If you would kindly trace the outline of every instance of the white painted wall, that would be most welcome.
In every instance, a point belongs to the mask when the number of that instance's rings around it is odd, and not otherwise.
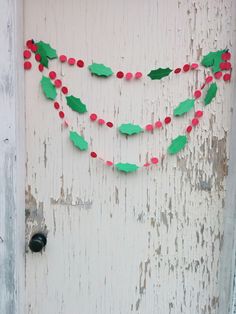
[[[21,0],[1,1],[0,18],[0,126],[0,232],[0,314],[24,314],[24,276],[25,226],[24,186],[25,182],[24,121],[23,82],[22,56],[23,50],[23,5]]]
[[[229,147],[228,138],[235,79],[228,85],[220,81],[218,97],[206,110],[200,125],[193,133],[188,147],[179,155],[165,159],[159,168],[127,176],[117,173],[73,149],[51,103],[45,100],[39,87],[40,74],[36,69],[26,73],[25,84],[27,159],[26,205],[28,214],[27,227],[27,237],[40,228],[48,230],[48,246],[43,254],[26,253],[26,313],[76,314],[161,313],[198,313],[225,314],[218,311],[221,286],[219,281],[220,257],[222,252],[225,190],[225,180]],[[58,52],[84,59],[87,65],[93,61],[102,62],[118,70],[131,71],[141,70],[145,73],[156,66],[181,66],[186,62],[199,61],[204,53],[229,46],[235,54],[235,4],[234,0],[160,1],[155,0],[85,1],[33,1],[25,0],[24,14],[25,28],[25,39],[32,38],[49,42],[56,47]],[[74,94],[81,97],[91,110],[119,123],[129,121],[143,124],[154,116],[163,117],[174,108],[176,104],[190,96],[195,88],[203,81],[203,72],[187,74],[168,78],[160,82],[152,82],[147,78],[140,82],[127,82],[114,79],[106,81],[92,78],[86,69],[80,70],[59,65],[58,61],[51,61],[51,66],[64,76],[64,80]],[[62,96],[62,102],[72,124],[88,138],[91,146],[109,159],[139,161],[144,161],[146,152],[163,153],[173,137],[181,133],[189,118],[182,118],[158,135],[145,135],[126,140],[113,129],[108,131],[90,124],[87,116],[78,116],[67,108]]]

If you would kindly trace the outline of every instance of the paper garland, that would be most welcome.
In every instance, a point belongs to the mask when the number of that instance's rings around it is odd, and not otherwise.
[[[227,49],[215,52],[211,52],[202,58],[201,64],[207,67],[211,67],[216,78],[218,79],[222,76],[222,72],[219,70],[231,70],[231,64],[227,61],[230,59],[231,55]],[[57,58],[56,50],[49,45],[41,41],[36,44],[28,41],[27,46],[32,52],[36,53],[35,58],[41,65],[48,66],[48,59],[52,59]],[[50,79],[56,79],[56,73],[52,71],[49,74],[50,78],[43,76],[41,80],[41,84],[43,92],[48,99],[55,100],[57,94],[55,86],[59,88],[59,81],[61,87],[61,82],[59,79],[55,80],[55,85],[53,85]],[[194,108],[195,99],[201,97],[202,91],[197,89],[194,93],[194,98],[183,101],[174,109],[173,116],[181,116]],[[167,150],[168,154],[172,155],[181,151],[186,145],[188,140],[186,135],[180,135],[173,139]],[[91,73],[98,76],[107,77],[111,76],[113,74],[112,69],[102,64],[94,63],[88,67]],[[85,106],[79,98],[72,96],[66,96],[67,104],[71,109],[79,113],[83,113],[87,112],[86,104]],[[79,150],[84,151],[88,149],[88,143],[83,137],[74,131],[70,131],[70,139],[72,142]],[[121,134],[130,135],[138,134],[144,131],[141,126],[130,123],[120,125],[119,130]],[[167,76],[173,71],[169,68],[160,68],[151,71],[148,75],[152,80],[159,80]],[[128,173],[137,171],[139,167],[138,165],[131,163],[116,163],[115,168],[122,172]],[[204,99],[204,104],[209,105],[216,95],[217,91],[217,87],[216,83],[212,83],[208,89]],[[198,118],[202,116],[202,111],[197,111],[191,125],[186,128],[186,132],[190,134],[192,127],[198,125],[199,121]],[[157,164],[159,159],[154,156],[151,160],[151,164]],[[68,89],[64,85],[61,88],[63,94],[68,94]],[[25,51],[24,56],[27,60],[31,55],[30,51]],[[202,90],[206,84],[213,80],[208,77],[207,76],[206,81],[201,88]],[[226,73],[223,78],[226,81],[230,80],[230,74]],[[183,68],[184,72],[189,71],[190,67],[187,63]],[[145,129],[148,131],[153,131],[152,125],[147,125]],[[71,58],[67,61],[70,65],[75,63],[75,59]],[[27,64],[31,62],[26,61],[24,66],[26,70],[32,67]],[[97,158],[97,154],[95,152],[91,152],[91,158]],[[107,166],[112,166],[114,162],[106,161]],[[60,110],[59,116],[64,119],[64,113]],[[107,122],[108,127],[112,127],[114,123]],[[149,162],[146,162],[143,167],[151,166]],[[197,64],[192,64],[192,69],[197,68]],[[165,121],[171,121],[172,118],[166,117]],[[180,73],[178,67],[173,73]],[[56,109],[60,109],[56,102],[54,105]],[[79,60],[80,62],[78,66],[82,65],[83,61]],[[39,67],[40,72],[44,68]],[[137,74],[137,78],[143,76]],[[104,119],[99,119],[103,123]],[[62,63],[62,59],[60,55],[60,60]]]

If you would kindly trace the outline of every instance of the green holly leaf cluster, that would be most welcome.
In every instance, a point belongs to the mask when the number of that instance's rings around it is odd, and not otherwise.
[[[36,43],[37,49],[37,53],[40,54],[41,57],[40,62],[43,66],[48,67],[48,60],[51,59],[49,60],[53,59],[58,58],[56,51],[56,50],[51,47],[50,44],[46,43],[42,41],[40,41]]]
[[[222,70],[220,68],[220,63],[223,62],[222,57],[221,59],[223,52],[224,54],[227,50],[225,48],[224,50],[220,50],[215,52],[211,52],[204,56],[203,57],[202,61],[201,59],[201,64],[205,67],[211,67],[213,72],[214,73],[215,73]]]

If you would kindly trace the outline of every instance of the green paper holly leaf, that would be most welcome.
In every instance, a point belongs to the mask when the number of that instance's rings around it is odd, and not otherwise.
[[[143,130],[139,125],[135,125],[130,123],[126,124],[123,124],[119,126],[119,129],[120,133],[128,135],[140,134],[138,133],[143,132]]]
[[[52,83],[50,79],[50,78],[43,76],[42,75],[41,83],[40,81],[41,85],[41,86],[45,96],[49,99],[54,100],[56,98],[57,94],[56,88],[55,87]]]
[[[102,64],[92,63],[92,64],[88,66],[88,68],[92,74],[99,76],[106,77],[108,77],[112,75],[113,73],[113,71],[108,67]]]
[[[118,168],[116,169],[122,172],[129,173],[137,171],[139,167],[135,164],[125,163],[117,163],[116,165],[115,163],[115,167]]]
[[[217,87],[216,83],[212,83],[207,91],[206,96],[205,95],[204,101],[205,105],[206,105],[210,104],[213,99],[216,95],[217,91]]]
[[[76,132],[70,131],[70,140],[73,142],[74,146],[78,148],[79,150],[84,151],[88,149],[88,142],[80,135]]]
[[[71,109],[79,113],[83,113],[87,112],[87,110],[86,105],[79,99],[81,98],[77,98],[72,95],[70,96],[66,96],[67,104]]]
[[[159,68],[155,70],[151,70],[149,74],[147,75],[153,80],[157,80],[155,79],[159,80],[163,78],[164,77],[168,76],[172,71],[170,68]]]
[[[190,111],[194,106],[195,99],[188,99],[184,101],[179,104],[174,110],[174,116],[180,116]]]
[[[226,49],[224,50],[220,50],[215,52],[211,52],[204,56],[201,62],[201,64],[205,67],[212,67],[213,74],[214,73],[215,73],[222,70],[220,68],[220,63],[224,61],[222,59],[221,57],[223,53],[227,51]]]
[[[38,41],[40,42],[36,43],[37,49],[37,53],[39,53],[41,57],[40,63],[46,67],[48,67],[48,59],[54,59],[58,57],[55,49],[54,49],[50,46],[51,45],[42,41]]]
[[[184,148],[187,143],[187,136],[185,135],[181,136],[181,135],[172,140],[171,144],[168,148],[168,153],[172,155],[172,154],[176,154],[177,153]]]

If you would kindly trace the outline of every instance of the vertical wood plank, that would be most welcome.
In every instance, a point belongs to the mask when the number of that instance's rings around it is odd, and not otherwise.
[[[24,127],[23,76],[22,62],[23,22],[23,2],[20,0],[9,0],[5,1],[1,1],[0,18],[0,116],[0,176],[1,180],[0,189],[0,285],[1,289],[0,296],[0,313],[5,314],[24,314],[24,263],[25,241],[24,226],[25,222],[24,189],[25,176]]]

